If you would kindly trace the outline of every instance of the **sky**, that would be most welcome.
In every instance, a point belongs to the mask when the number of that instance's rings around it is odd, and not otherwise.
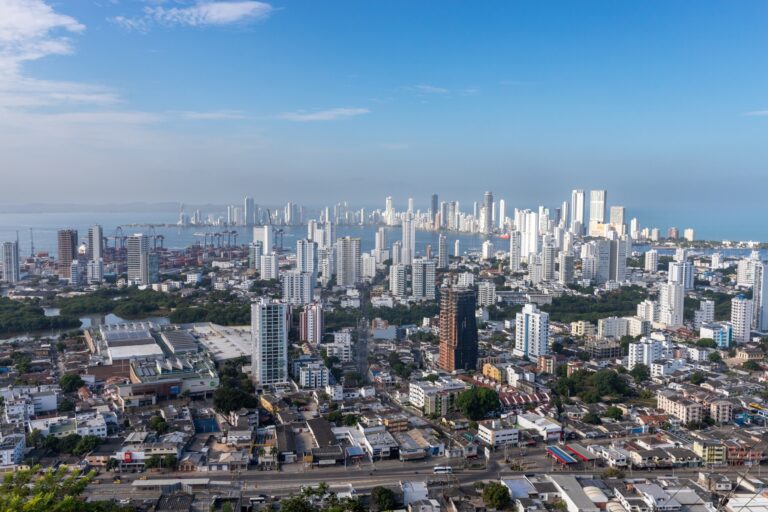
[[[378,205],[390,194],[402,205],[410,195],[426,204],[430,193],[466,202],[480,199],[486,189],[513,206],[559,205],[573,188],[608,188],[609,202],[643,210],[750,212],[756,217],[768,184],[768,3],[763,0],[722,1],[634,0],[377,1],[49,0],[0,0],[0,204],[156,201],[239,203],[246,193],[262,203],[292,201],[315,205],[344,200],[353,204]]]

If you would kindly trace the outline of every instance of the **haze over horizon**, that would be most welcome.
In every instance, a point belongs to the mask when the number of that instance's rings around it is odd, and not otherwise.
[[[382,5],[354,2],[158,1],[57,3],[43,0],[6,0],[0,4],[0,202],[7,204],[49,203],[170,202],[226,204],[251,194],[259,201],[293,201],[310,205],[346,200],[355,205],[381,205],[388,194],[400,202],[411,196],[424,203],[432,192],[470,204],[487,189],[513,206],[557,205],[574,188],[609,189],[609,202],[637,208],[679,210],[715,205],[735,224],[746,206],[761,200],[768,181],[768,71],[757,65],[768,51],[768,5],[763,2],[680,2],[493,2],[474,4],[393,1]]]

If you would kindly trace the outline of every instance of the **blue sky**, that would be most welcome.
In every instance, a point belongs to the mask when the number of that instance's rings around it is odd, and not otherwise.
[[[762,200],[768,180],[768,3],[761,1],[400,1],[290,2],[135,0],[1,0],[0,5],[0,168],[3,175],[0,203],[145,201],[229,202],[247,193],[264,202],[294,200],[314,205],[344,199],[356,204],[381,204],[385,195],[427,198],[432,191],[469,203],[489,188],[513,206],[557,205],[572,188],[608,188],[610,204],[674,211],[709,204],[738,208]]]

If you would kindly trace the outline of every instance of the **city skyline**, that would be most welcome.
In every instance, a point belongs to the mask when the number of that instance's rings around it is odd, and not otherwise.
[[[765,50],[763,2],[748,2],[726,8],[717,2],[699,2],[695,11],[673,4],[587,2],[571,12],[568,4],[488,3],[471,9],[395,2],[380,6],[338,3],[328,5],[217,1],[151,3],[55,4],[41,0],[11,0],[0,5],[0,44],[3,74],[0,84],[0,163],[8,172],[0,198],[4,203],[55,202],[65,197],[89,204],[113,195],[117,186],[123,200],[168,201],[182,194],[186,201],[222,203],[244,188],[270,196],[290,189],[292,199],[310,204],[320,189],[375,204],[382,190],[440,189],[445,196],[462,196],[469,178],[478,190],[488,190],[512,203],[547,203],[554,183],[578,181],[586,189],[610,189],[618,204],[692,208],[714,201],[742,216],[744,203],[758,200],[765,181],[766,73],[752,64]],[[752,183],[731,196],[721,194],[724,178]],[[47,187],[30,187],[29,174],[44,178]],[[199,187],[199,176],[216,178],[216,187]]]

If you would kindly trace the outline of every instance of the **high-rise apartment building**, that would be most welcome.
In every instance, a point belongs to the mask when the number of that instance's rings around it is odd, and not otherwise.
[[[313,297],[313,284],[314,278],[313,274],[309,272],[303,272],[296,269],[287,271],[282,274],[282,278],[283,300],[290,305],[302,305],[311,304]]]
[[[324,330],[324,325],[323,306],[319,303],[314,303],[304,307],[300,315],[300,340],[308,342],[311,344],[316,345],[322,342]]]
[[[753,315],[753,300],[749,299],[742,295],[733,298],[731,302],[731,322],[733,329],[733,339],[736,344],[744,344],[749,342],[751,338],[751,330]]]
[[[443,369],[450,372],[458,370],[475,370],[477,366],[478,342],[477,324],[475,316],[476,300],[474,290],[459,288],[449,288],[444,290],[441,297],[440,318],[440,335],[439,366]]]
[[[645,258],[644,271],[652,273],[656,273],[658,269],[659,255],[657,250],[651,249],[645,253]]]
[[[412,297],[417,300],[434,300],[436,295],[435,278],[435,261],[431,259],[422,258],[418,258],[413,261],[412,270]]]
[[[20,262],[19,257],[18,242],[13,241],[11,242],[3,242],[0,246],[0,263],[2,263],[2,281],[11,284],[15,284],[19,282],[20,278]]]
[[[583,230],[585,223],[585,194],[584,190],[573,190],[571,197],[571,209],[570,228],[572,233],[579,234]]]
[[[128,237],[126,242],[128,271],[127,275],[129,284],[134,285],[146,285],[151,284],[150,277],[149,244],[149,237],[144,234],[138,233]]]
[[[511,272],[519,272],[521,269],[522,241],[522,236],[520,231],[515,230],[510,233],[510,250],[509,263]]]
[[[659,321],[665,324],[669,327],[679,327],[683,325],[684,303],[685,292],[683,285],[675,283],[667,283],[660,286],[659,305]]]
[[[541,355],[548,355],[549,314],[539,310],[535,304],[526,304],[521,312],[517,313],[515,327],[516,333],[514,353],[520,357],[534,359]]]
[[[561,252],[558,257],[558,281],[565,286],[574,282],[574,256],[565,252]]]
[[[77,230],[71,229],[58,230],[57,238],[58,242],[58,250],[57,273],[62,278],[70,279],[71,264],[73,260],[77,258],[78,240],[78,234]]]
[[[447,245],[447,238],[444,234],[440,233],[439,235],[438,248],[438,253],[437,268],[443,269],[448,268],[449,264],[448,261],[449,261]]]
[[[87,252],[87,259],[93,261],[97,261],[103,257],[103,250],[104,246],[103,239],[103,230],[101,225],[93,225],[88,229]]]
[[[314,288],[317,278],[318,273],[317,252],[317,243],[306,239],[297,239],[296,260],[296,268],[301,272],[312,274],[312,287]]]
[[[394,297],[401,298],[406,297],[407,281],[406,265],[401,264],[394,264],[390,266],[389,281],[389,288],[390,292]]]
[[[411,265],[415,257],[415,246],[416,242],[415,229],[415,222],[411,217],[403,218],[402,225],[402,249],[401,262],[406,265]]]
[[[288,306],[283,303],[264,299],[251,305],[252,364],[252,369],[255,382],[258,386],[267,386],[287,382],[288,376]]]
[[[360,282],[360,238],[347,237],[339,238],[336,245],[336,271],[337,285],[345,287],[353,287]]]

